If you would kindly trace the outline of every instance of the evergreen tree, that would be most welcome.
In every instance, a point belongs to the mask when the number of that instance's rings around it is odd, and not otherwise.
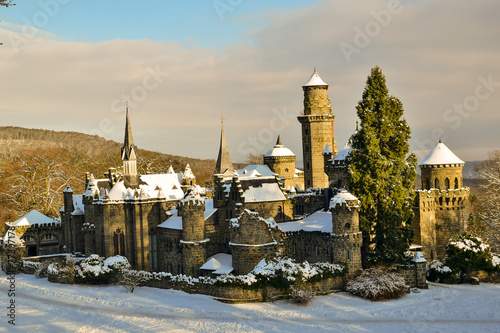
[[[360,224],[364,237],[364,246],[365,263],[371,264],[376,263],[391,264],[402,259],[410,244],[413,237],[413,231],[411,224],[413,216],[414,184],[417,160],[414,154],[410,154],[408,141],[411,135],[409,126],[403,117],[403,105],[399,99],[388,94],[385,77],[378,66],[372,69],[362,96],[362,100],[358,102],[357,114],[361,121],[361,128],[353,139],[353,149],[346,161],[347,164],[351,191],[361,200],[360,215]]]

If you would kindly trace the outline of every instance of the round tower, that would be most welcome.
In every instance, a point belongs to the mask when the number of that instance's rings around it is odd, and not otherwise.
[[[274,172],[285,178],[285,187],[297,185],[292,183],[293,179],[295,175],[295,169],[296,157],[294,153],[289,149],[284,146],[281,141],[280,136],[278,136],[277,141],[275,146],[267,152],[264,156],[264,164],[268,166]]]
[[[319,76],[315,69],[309,81],[303,86],[304,96],[304,114],[298,117],[298,120],[301,124],[302,130],[302,134],[305,188],[325,188],[329,186],[328,177],[324,170],[324,161],[322,153],[327,143],[334,153],[336,152],[336,143],[334,139],[334,115],[332,111],[332,107],[327,93],[328,85]]]
[[[462,170],[465,163],[459,158],[440,140],[436,146],[419,164],[421,171],[422,185],[422,189],[428,190],[433,189],[445,190],[454,189],[458,189],[463,187],[463,181]]]
[[[183,249],[182,256],[184,274],[188,275],[195,276],[200,274],[200,267],[205,263],[206,257],[206,250],[205,245],[209,240],[205,238],[205,228],[204,221],[205,201],[196,190],[192,189],[181,202],[182,208],[182,239],[180,242]]]
[[[332,225],[334,262],[339,263],[346,263],[350,274],[354,274],[357,269],[361,268],[361,257],[362,235],[359,229],[359,211],[360,203],[357,197],[344,190],[333,197],[330,202],[330,211],[332,215]]]

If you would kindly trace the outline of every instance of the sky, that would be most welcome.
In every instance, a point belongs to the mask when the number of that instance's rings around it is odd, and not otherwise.
[[[500,148],[500,114],[497,110],[500,103],[500,19],[500,2],[492,0],[388,0],[267,1],[255,0],[163,1],[101,1],[39,0],[18,2],[15,6],[0,8],[0,119],[0,125],[90,133],[123,143],[125,105],[128,101],[135,144],[141,148],[177,155],[201,158],[216,158],[220,139],[220,123],[222,115],[230,154],[234,162],[244,162],[249,153],[259,154],[271,149],[279,133],[283,143],[302,159],[301,132],[297,117],[303,108],[303,85],[310,77],[315,67],[323,80],[329,84],[329,94],[335,116],[335,138],[340,150],[355,129],[357,104],[360,99],[371,68],[378,65],[386,76],[389,92],[403,102],[406,118],[412,130],[411,148],[421,160],[440,139],[462,160],[486,159],[489,151]]]

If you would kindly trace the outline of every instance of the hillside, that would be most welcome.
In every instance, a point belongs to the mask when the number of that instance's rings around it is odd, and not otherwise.
[[[29,129],[18,127],[0,127],[0,221],[10,221],[34,209],[50,216],[57,217],[59,208],[62,204],[62,189],[69,184],[76,193],[82,193],[84,185],[84,172],[89,172],[100,178],[111,167],[118,167],[122,165],[120,153],[122,144],[111,140],[107,140],[101,137],[74,132],[65,132],[37,129]],[[140,173],[150,172],[155,173],[166,172],[170,164],[176,172],[183,171],[188,162],[197,178],[197,183],[203,185],[210,178],[215,166],[215,159],[198,159],[155,152],[138,148],[138,169]]]

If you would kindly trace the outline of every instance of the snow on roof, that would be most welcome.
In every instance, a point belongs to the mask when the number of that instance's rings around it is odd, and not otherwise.
[[[237,174],[240,179],[244,178],[263,177],[267,177],[274,176],[275,173],[266,165],[249,165],[244,168],[236,171]]]
[[[345,159],[349,154],[352,150],[352,148],[350,147],[346,149],[344,149],[342,150],[337,153],[333,159],[333,161],[341,161],[345,160]]]
[[[424,257],[423,253],[420,251],[418,251],[418,253],[417,251],[412,259],[413,262],[419,263],[423,262],[427,262],[427,261]]]
[[[275,146],[266,153],[265,156],[271,156],[275,157],[284,156],[295,156],[295,154],[289,149],[283,146],[281,147],[277,147]]]
[[[326,212],[321,210],[312,214],[301,220],[281,223],[278,223],[278,227],[283,231],[286,232],[303,230],[306,231],[311,231],[332,232],[332,214],[328,211]]]
[[[333,197],[330,202],[330,208],[334,208],[338,205],[343,205],[341,204],[346,203],[349,207],[348,201],[357,201],[356,205],[359,205],[359,201],[358,198],[353,195],[345,190],[342,190],[342,191]]]
[[[275,201],[281,201],[286,199],[278,183],[274,182],[275,183],[261,183],[259,187],[250,186],[244,192],[242,196],[245,200],[245,202],[252,202]]]
[[[138,191],[140,198],[165,198],[168,200],[181,200],[184,196],[177,174],[173,174],[165,174],[143,175],[140,176],[141,180],[144,184],[139,185],[140,189]],[[123,181],[118,181],[109,192],[109,200],[114,201],[120,201],[135,198],[136,191],[129,188],[126,188]]]
[[[190,164],[186,164],[186,166],[185,170],[183,174],[183,179],[195,179],[195,177],[189,165]]]
[[[170,165],[167,171],[167,174],[174,174],[175,172],[172,166]]]
[[[323,152],[323,155],[329,154],[333,153],[332,152],[328,143],[327,143]]]
[[[208,258],[207,262],[206,262],[199,268],[205,270],[211,270],[213,274],[228,274],[233,271],[232,262],[232,255],[224,253],[218,253]]]
[[[205,220],[211,216],[211,215],[217,211],[217,208],[214,208],[213,205],[213,199],[205,199],[205,209],[204,216]]]
[[[9,224],[10,226],[15,227],[25,226],[36,225],[40,224],[53,223],[57,222],[57,221],[35,210],[32,210],[32,211],[23,216],[17,220]]]
[[[303,87],[310,86],[328,86],[328,84],[323,81],[318,74],[315,68],[313,73],[309,80],[303,86]]]
[[[160,228],[172,229],[177,230],[182,230],[182,217],[180,216],[172,216],[159,225],[157,226]]]
[[[466,163],[456,156],[445,144],[440,141],[418,165],[431,165],[452,164],[462,164]]]
[[[78,195],[73,195],[73,207],[75,211],[78,208],[82,213],[82,215],[84,211],[83,196],[82,194]],[[64,212],[64,205],[63,205],[60,210],[60,212]],[[74,215],[76,215],[75,213]]]

